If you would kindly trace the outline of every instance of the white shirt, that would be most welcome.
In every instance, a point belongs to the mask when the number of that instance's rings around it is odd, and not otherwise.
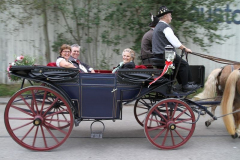
[[[63,60],[67,61],[63,58],[61,57],[56,60],[56,64],[59,68],[60,66],[60,62]]]
[[[168,27],[164,29],[163,32],[170,43],[176,48],[178,48],[182,45],[178,38],[177,38],[173,32],[173,30],[169,27]],[[167,23],[163,21],[159,21],[164,23],[168,24]]]

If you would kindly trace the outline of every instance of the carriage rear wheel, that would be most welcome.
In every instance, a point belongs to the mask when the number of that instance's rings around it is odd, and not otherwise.
[[[134,115],[136,120],[139,124],[140,125],[143,127],[144,125],[144,121],[147,114],[151,107],[156,104],[156,102],[160,100],[161,99],[165,98],[166,97],[162,94],[157,92],[152,92],[154,93],[151,93],[137,100],[136,101],[134,107]],[[157,115],[151,115],[154,117]],[[150,127],[152,126],[147,126]]]
[[[195,129],[195,116],[191,108],[184,102],[180,100],[172,98],[170,98],[161,101],[155,105],[151,108],[146,116],[144,124],[144,128],[145,134],[148,140],[155,146],[161,149],[173,149],[181,146],[187,142],[191,137]],[[148,126],[151,124],[155,125],[149,128]],[[157,115],[155,117],[151,116],[153,115]]]
[[[73,126],[73,116],[71,108],[69,104],[65,98],[60,94],[54,90],[43,86],[32,86],[30,87],[24,88],[19,91],[12,96],[7,105],[5,109],[4,117],[5,123],[6,128],[11,137],[20,145],[28,149],[39,151],[45,151],[53,149],[58,147],[64,143],[69,136],[72,130]]]

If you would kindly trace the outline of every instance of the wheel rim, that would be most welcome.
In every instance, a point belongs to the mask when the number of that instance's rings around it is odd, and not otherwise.
[[[173,149],[181,146],[187,142],[191,137],[195,129],[195,116],[191,108],[184,102],[177,99],[175,99],[169,98],[171,99],[166,99],[161,101],[155,105],[151,108],[146,116],[146,118],[144,124],[144,128],[145,134],[149,141],[155,146],[162,149]],[[150,123],[153,124],[151,128],[148,127]],[[151,117],[155,114],[156,118]]]
[[[156,104],[156,100],[157,102],[160,98],[164,98],[164,95],[163,95],[159,93],[154,92],[153,94],[149,94],[147,97],[145,95],[144,97],[139,99],[135,102],[134,109],[134,116],[136,120],[139,124],[140,126],[144,126],[144,121],[147,114],[149,110],[152,106]],[[151,124],[147,124],[150,125],[147,127],[151,127]],[[154,117],[155,117],[155,115],[151,115]],[[154,94],[157,94],[157,96],[155,95]]]
[[[6,128],[11,137],[19,144],[24,147],[28,149],[40,151],[44,151],[53,149],[58,147],[66,141],[70,134],[72,130],[73,126],[73,116],[70,106],[63,96],[52,89],[45,87],[35,86],[31,86],[23,89],[14,94],[9,101],[6,107],[4,115],[5,123]]]

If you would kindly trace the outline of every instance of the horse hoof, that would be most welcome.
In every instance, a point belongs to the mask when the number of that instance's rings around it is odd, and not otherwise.
[[[207,126],[208,128],[211,124],[211,122],[207,121],[205,123],[206,128]]]
[[[234,139],[238,138],[238,133],[233,134],[235,135],[232,135],[230,136]]]

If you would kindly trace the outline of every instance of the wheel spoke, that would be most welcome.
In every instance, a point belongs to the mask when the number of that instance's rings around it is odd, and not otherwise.
[[[171,120],[173,120],[174,117],[178,106],[178,103],[176,103],[172,114]]]
[[[21,112],[33,117],[35,115],[33,115],[28,112],[27,111],[27,110],[13,105],[11,107]]]
[[[148,108],[147,107],[137,106],[137,108],[139,108],[148,110]]]
[[[175,144],[174,137],[172,132],[174,131],[170,130],[171,138],[173,147],[174,145],[175,147]]]
[[[194,119],[192,118],[187,118],[189,119],[185,119],[175,122],[175,124],[181,123],[189,121],[192,121]]]
[[[182,114],[185,113],[187,110],[187,108],[177,116],[174,120],[175,122],[180,116],[184,115]]]
[[[177,125],[177,128],[179,128],[189,131],[192,129],[188,128]]]
[[[47,116],[44,117],[50,117],[51,116],[58,115],[60,113],[64,113],[64,111],[68,111],[69,110],[65,109],[57,112],[55,112],[51,114],[47,115],[45,113],[43,114]]]
[[[157,113],[160,117],[166,121],[168,120],[159,112],[157,108],[153,111],[157,112]]]
[[[51,121],[47,123],[56,122],[65,122],[70,123],[70,120],[65,119],[67,120],[54,119],[46,119],[44,120],[48,121],[46,120]]]
[[[34,120],[34,118],[24,118],[16,117],[12,118],[14,117],[9,117],[9,120]]]
[[[46,122],[46,123],[48,126],[45,126],[47,129],[47,131],[49,127],[48,127],[49,125],[52,129],[53,128],[61,132],[66,135],[68,133],[64,131],[55,126],[51,124]],[[49,129],[49,131],[50,131],[50,130]]]
[[[180,134],[176,129],[175,131],[179,137],[183,140],[184,140],[184,137],[180,135]]]
[[[26,134],[22,137],[21,141],[23,141],[32,130],[34,127],[33,125]]]
[[[37,106],[37,102],[36,102],[35,94],[33,90],[31,90],[31,93],[32,93],[33,108],[34,108],[34,106],[35,106],[37,113],[39,113],[38,106]],[[35,104],[35,105],[34,105]]]
[[[162,126],[152,127],[147,130],[150,131],[151,131],[160,129],[166,127],[165,125],[160,125]]]
[[[165,144],[169,130],[167,128],[167,130],[162,143],[162,146],[165,146]]]
[[[167,119],[170,119],[170,117],[168,109],[168,103],[165,103],[166,112],[167,116]]]
[[[41,131],[43,140],[45,147],[46,148],[48,148],[45,135],[44,132],[42,125],[39,127],[41,127]]]
[[[36,129],[36,130],[33,141],[32,146],[35,147],[35,144],[38,131],[39,127],[38,125]]]
[[[27,123],[16,128],[12,129],[14,131],[22,128],[31,124],[32,124],[32,122],[28,122],[30,123]]]
[[[44,126],[49,133],[55,141],[57,143],[59,143],[58,138],[57,140],[56,136],[54,136],[52,132],[48,129],[48,127],[44,125]]]
[[[72,108],[66,99],[59,93],[52,89],[45,86],[30,86],[20,90],[11,97],[5,109],[4,118],[6,128],[10,136],[20,145],[28,149],[39,151],[47,151],[58,147],[64,143],[70,135],[74,124],[73,119]]]
[[[152,140],[155,141],[158,137],[162,135],[162,133],[167,129],[165,128],[155,136]]]
[[[144,124],[144,128],[145,134],[149,141],[151,143],[155,146],[162,149],[173,149],[181,146],[187,142],[191,137],[194,131],[196,124],[192,122],[195,122],[195,116],[191,108],[184,102],[178,99],[170,98],[163,100],[159,102],[150,109],[146,116]],[[154,122],[158,125],[153,127],[150,128],[146,125]]]
[[[42,102],[41,110],[40,111],[40,115],[43,111],[44,107],[47,93],[45,90],[44,95]]]
[[[55,103],[60,99],[58,98],[56,98],[53,102],[47,109],[42,116],[46,116],[46,113],[50,111]]]
[[[21,98],[28,107],[32,112],[34,115],[36,114],[32,107],[30,106],[22,95],[20,95]]]

